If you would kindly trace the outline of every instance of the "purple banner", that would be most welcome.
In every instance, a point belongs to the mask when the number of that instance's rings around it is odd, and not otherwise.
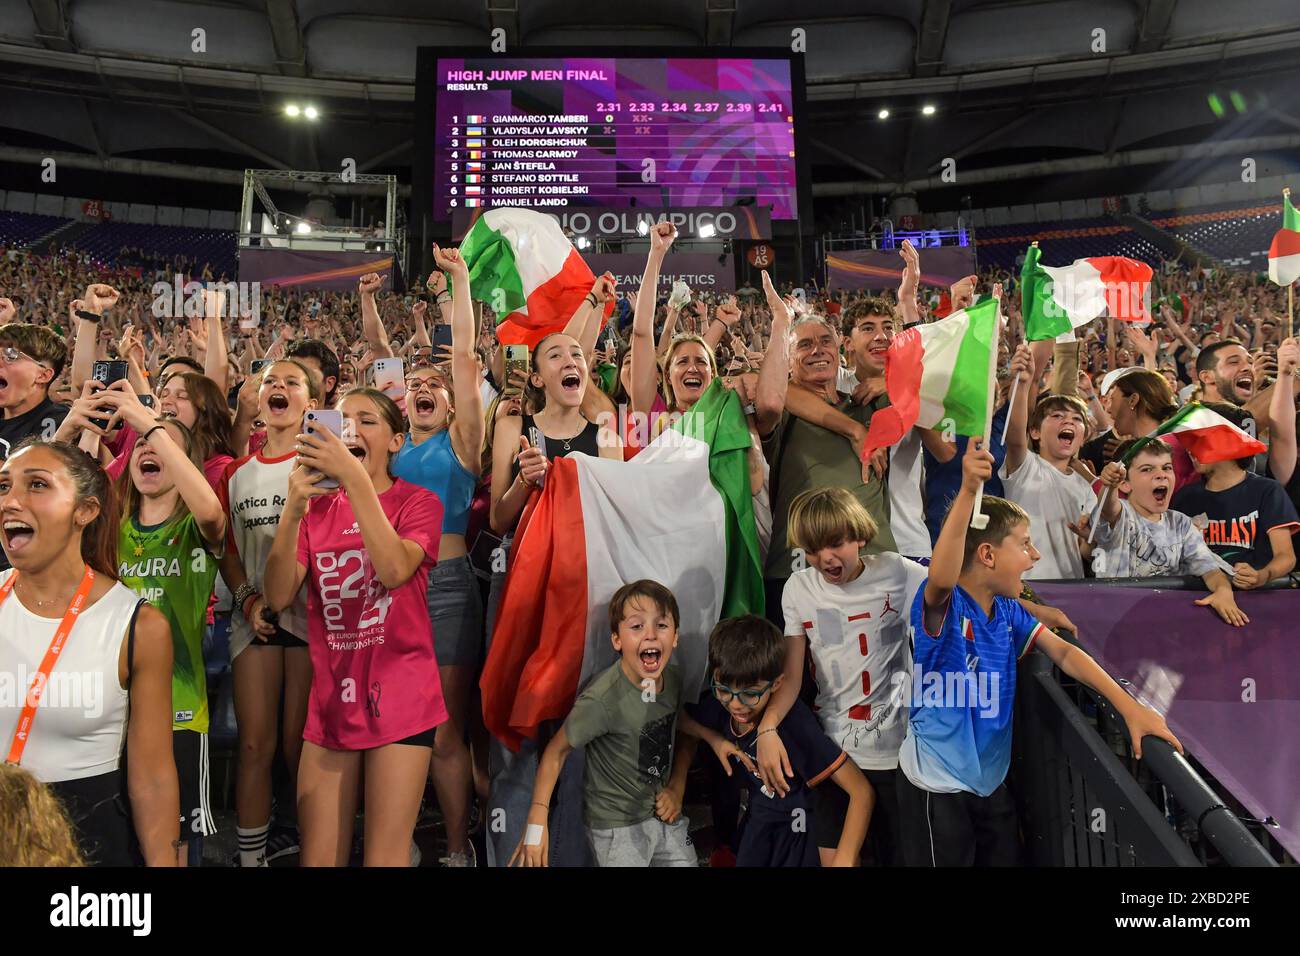
[[[722,256],[710,253],[673,252],[665,258],[660,272],[659,287],[661,292],[669,292],[675,279],[683,281],[696,293],[720,292],[733,292],[736,288],[734,260],[730,254]],[[633,291],[639,288],[646,263],[646,255],[642,253],[607,253],[603,254],[584,254],[583,258],[597,276],[608,270],[614,275],[618,292]]]
[[[358,277],[371,271],[388,275],[392,286],[395,258],[391,252],[374,253],[335,251],[306,251],[271,248],[242,248],[239,253],[239,282],[255,282],[269,286],[284,286],[326,291],[356,291]]]
[[[827,254],[828,289],[849,291],[895,289],[899,283],[903,262],[898,250],[856,250]],[[919,249],[922,284],[946,289],[961,278],[975,273],[974,247],[945,246]]]
[[[1293,590],[1236,592],[1235,599],[1251,622],[1241,629],[1224,624],[1207,608],[1193,605],[1205,592],[1139,589],[1101,584],[1032,584],[1041,601],[1061,608],[1078,627],[1081,643],[1113,677],[1127,679],[1138,696],[1161,712],[1186,749],[1257,819],[1273,818],[1280,825],[1269,832],[1293,855],[1300,856],[1300,655],[1296,651],[1296,620],[1300,615],[1300,595]]]

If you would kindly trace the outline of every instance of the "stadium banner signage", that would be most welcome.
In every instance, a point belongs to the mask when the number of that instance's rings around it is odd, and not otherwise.
[[[359,277],[373,271],[388,276],[391,284],[394,279],[395,256],[391,253],[292,250],[279,248],[242,248],[239,253],[239,279],[241,283],[257,282],[264,286],[280,286],[325,291],[355,291]]]
[[[735,292],[736,284],[734,257],[729,254],[720,256],[714,253],[682,252],[673,251],[664,259],[659,278],[659,288],[663,291],[670,290],[674,281],[684,281],[695,293]],[[634,292],[639,288],[646,264],[646,255],[642,253],[584,253],[583,257],[596,276],[608,271],[615,277],[616,289],[620,292]]]
[[[605,239],[644,239],[651,225],[668,220],[676,225],[681,239],[701,238],[757,240],[772,238],[771,206],[750,205],[731,207],[641,207],[634,208],[580,207],[561,210],[543,209],[538,210],[554,217],[572,238]],[[458,239],[464,235],[477,217],[485,210],[477,209],[453,212],[453,235]],[[705,237],[700,236],[700,229],[712,229],[712,234]]]
[[[1235,592],[1234,598],[1251,622],[1240,629],[1224,624],[1209,609],[1192,603],[1205,592],[1127,587],[1104,584],[1031,584],[1039,601],[1062,609],[1078,628],[1080,642],[1116,680],[1127,681],[1129,690],[1161,712],[1184,746],[1257,820],[1271,818],[1278,824],[1269,831],[1292,855],[1300,855],[1300,750],[1300,656],[1295,653],[1295,621],[1300,608],[1300,593],[1286,589]]]
[[[898,286],[903,263],[898,250],[851,250],[826,255],[828,289],[852,291],[894,289]],[[944,246],[926,248],[921,256],[921,283],[946,289],[960,279],[976,272],[973,247]]]

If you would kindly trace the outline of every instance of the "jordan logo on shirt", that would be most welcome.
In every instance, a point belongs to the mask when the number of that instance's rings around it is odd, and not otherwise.
[[[892,612],[899,616],[899,612],[891,605],[890,595],[886,594],[884,605],[881,614],[882,619],[887,614]]]

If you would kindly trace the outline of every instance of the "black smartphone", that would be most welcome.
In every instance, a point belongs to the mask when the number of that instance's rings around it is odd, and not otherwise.
[[[128,362],[120,360],[113,360],[109,361],[95,361],[92,366],[92,379],[101,383],[106,387],[126,378],[128,369]],[[93,418],[89,420],[103,430],[109,427],[109,419],[99,418]]]
[[[250,375],[258,375],[267,365],[272,364],[273,360],[263,359],[253,359],[250,364]]]
[[[445,347],[449,349],[452,344],[452,329],[450,324],[437,324],[432,327],[431,334],[431,338],[435,353],[435,361],[439,354],[438,350]]]
[[[97,361],[92,364],[92,378],[108,386],[126,378],[128,374],[128,362],[120,360],[113,360],[109,361]]]

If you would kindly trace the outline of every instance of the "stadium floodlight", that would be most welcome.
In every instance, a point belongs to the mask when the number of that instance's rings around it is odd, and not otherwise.
[[[300,234],[307,234],[311,232],[311,227],[309,223],[300,221],[295,227],[295,231]]]
[[[923,106],[921,111],[923,115],[928,116],[934,115],[936,111],[936,107],[930,103]]]
[[[590,241],[584,236],[578,236],[576,242],[577,248],[582,249],[587,249],[590,245]]]
[[[319,112],[316,107],[310,105],[305,108],[304,113],[305,117],[309,120],[316,120],[319,116]]]
[[[285,114],[292,118],[296,118],[300,113],[300,108],[295,104],[291,103],[285,106]]]
[[[711,222],[700,226],[698,230],[698,234],[701,239],[708,239],[714,237],[716,231],[715,227]]]
[[[888,119],[890,115],[890,111],[886,108],[882,108],[878,113],[878,119],[883,120]]]

